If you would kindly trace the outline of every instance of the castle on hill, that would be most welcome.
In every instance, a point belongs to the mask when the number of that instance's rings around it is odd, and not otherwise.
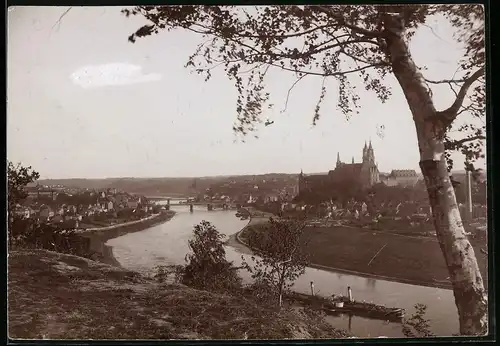
[[[380,173],[375,159],[374,150],[370,140],[369,145],[365,142],[362,153],[362,162],[355,164],[353,156],[351,163],[345,163],[341,161],[339,152],[337,155],[337,160],[335,169],[329,171],[328,174],[318,175],[304,175],[302,171],[299,176],[299,194],[304,192],[330,188],[332,185],[340,183],[353,183],[363,188],[368,188],[380,182]]]
[[[370,140],[369,145],[365,144],[362,151],[362,162],[356,164],[353,157],[351,163],[343,163],[340,158],[340,153],[337,153],[337,160],[335,169],[329,171],[328,174],[316,175],[306,175],[301,171],[298,180],[298,193],[330,190],[341,184],[355,185],[365,189],[369,188],[378,183],[382,183],[388,186],[415,186],[421,179],[415,170],[411,169],[393,169],[390,174],[380,173],[375,159],[374,150]]]

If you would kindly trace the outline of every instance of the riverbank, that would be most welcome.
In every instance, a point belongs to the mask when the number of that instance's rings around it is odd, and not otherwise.
[[[248,215],[248,222],[242,229],[237,232],[230,235],[224,245],[230,246],[242,253],[251,255],[253,254],[250,247],[242,237],[242,235],[248,227],[253,226],[260,224],[266,223],[270,217],[274,217],[274,215],[270,213],[252,210],[251,208],[241,208],[240,210]]]
[[[261,305],[257,301],[244,297],[197,290],[180,285],[162,284],[134,272],[100,263],[80,257],[43,250],[22,250],[10,252],[8,262],[8,326],[9,337],[15,339],[280,339],[288,338],[299,339],[334,338],[346,337],[346,333],[337,330],[315,316],[302,312],[287,310],[279,312]]]
[[[121,236],[130,233],[141,231],[154,226],[160,224],[169,220],[175,215],[175,211],[168,210],[151,216],[140,220],[137,220],[110,226],[95,228],[90,228],[82,230],[79,234],[86,236],[92,235],[93,236],[98,236],[102,238],[107,240]]]
[[[81,257],[118,267],[121,266],[114,256],[112,247],[105,244],[109,240],[133,232],[138,232],[168,221],[175,215],[175,211],[165,211],[140,220],[99,228],[67,230],[51,225],[42,228],[34,234],[27,233],[27,238],[13,246],[10,250],[43,249]]]
[[[448,272],[439,244],[435,239],[420,237],[406,237],[389,233],[371,231],[349,227],[309,227],[311,239],[307,249],[312,262],[309,267],[327,271],[408,284],[448,289],[452,288]],[[267,220],[264,218],[251,219],[249,224],[232,238],[246,247],[246,232],[260,231],[258,225]],[[480,250],[485,244],[473,242],[472,243],[484,281],[487,288],[487,264],[488,258]]]
[[[129,233],[139,232],[168,221],[175,216],[175,211],[166,211],[148,218],[127,223],[100,228],[93,228],[84,230],[78,233],[80,236],[88,239],[88,245],[89,249],[93,254],[90,259],[113,266],[120,267],[120,264],[113,255],[113,251],[111,246],[106,245],[106,242],[111,239],[119,237]]]

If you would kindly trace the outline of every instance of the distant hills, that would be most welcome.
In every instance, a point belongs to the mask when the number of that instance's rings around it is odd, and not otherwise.
[[[123,178],[87,179],[80,178],[68,179],[46,179],[40,180],[36,183],[43,185],[61,185],[71,188],[98,189],[103,189],[114,188],[132,193],[142,194],[152,196],[175,195],[184,196],[191,195],[198,192],[203,191],[211,185],[231,180],[237,181],[252,180],[260,181],[274,179],[289,181],[296,179],[298,174],[294,173],[266,173],[268,174],[250,175],[242,175],[212,176],[194,178],[190,177],[140,178],[129,177]],[[458,170],[451,173],[458,181],[465,181],[465,170]],[[314,174],[328,174],[326,173],[311,173]],[[421,172],[417,171],[420,177]]]
[[[282,179],[286,180],[297,177],[297,174],[291,174],[269,173],[270,174],[234,176],[221,176],[190,178],[183,177],[173,178],[117,178],[95,179],[82,179],[78,178],[72,179],[45,179],[37,181],[37,184],[50,186],[61,185],[71,188],[96,189],[103,189],[114,188],[132,193],[141,194],[151,196],[175,195],[186,196],[205,190],[213,184],[231,180],[237,181],[250,180]]]

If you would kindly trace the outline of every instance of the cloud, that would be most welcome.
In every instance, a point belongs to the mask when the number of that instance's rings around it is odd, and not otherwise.
[[[82,67],[73,72],[70,77],[73,83],[86,89],[109,86],[126,85],[156,81],[161,80],[162,76],[156,73],[143,74],[141,66],[124,63],[108,63],[110,64],[97,65],[91,66],[91,65]]]

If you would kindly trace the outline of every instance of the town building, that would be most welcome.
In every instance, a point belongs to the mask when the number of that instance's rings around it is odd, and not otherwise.
[[[334,184],[351,183],[355,184],[363,188],[368,188],[380,182],[379,170],[375,160],[374,150],[371,141],[367,147],[366,141],[362,152],[362,162],[355,164],[353,156],[351,163],[345,163],[340,160],[340,153],[337,154],[337,160],[335,169],[329,171],[328,174],[316,175],[304,175],[302,171],[299,176],[298,189],[300,194],[304,192],[333,188]]]
[[[390,174],[386,175],[380,175],[381,180],[385,185],[390,186],[415,186],[420,179],[416,171],[411,169],[406,169],[402,170],[392,170]]]

